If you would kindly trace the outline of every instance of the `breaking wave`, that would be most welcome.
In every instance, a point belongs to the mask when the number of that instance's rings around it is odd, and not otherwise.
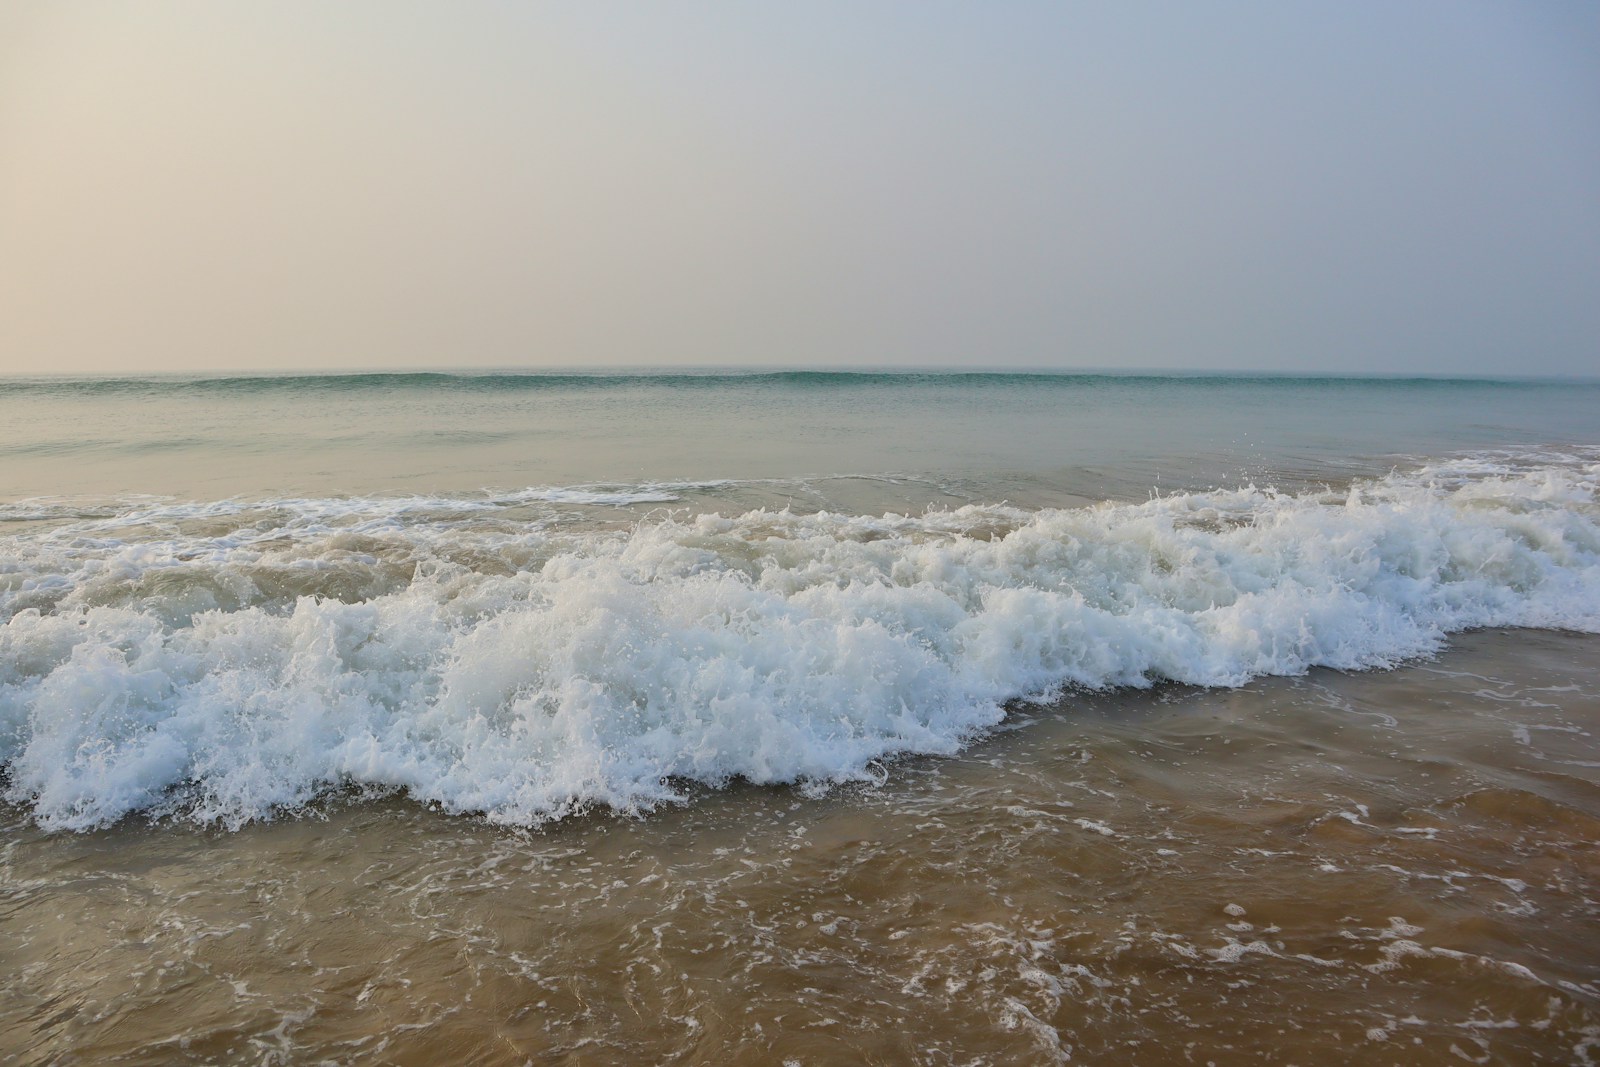
[[[1600,462],[1588,454],[1523,462],[1483,455],[1324,491],[1291,494],[1250,487],[1059,511],[976,505],[909,517],[757,510],[741,515],[657,516],[622,530],[475,522],[453,510],[449,521],[342,523],[340,508],[367,515],[388,505],[298,501],[288,510],[320,521],[276,526],[225,502],[196,514],[60,512],[28,502],[11,518],[57,521],[0,539],[0,750],[6,798],[52,829],[89,829],[138,813],[239,827],[346,789],[392,792],[507,824],[534,825],[597,805],[634,813],[683,797],[685,783],[827,783],[872,779],[887,756],[953,753],[1002,720],[1008,702],[1055,699],[1072,690],[1164,683],[1235,687],[1261,675],[1381,667],[1438,651],[1450,632],[1489,625],[1600,630]],[[529,490],[519,498],[586,504],[673,499],[671,486]]]

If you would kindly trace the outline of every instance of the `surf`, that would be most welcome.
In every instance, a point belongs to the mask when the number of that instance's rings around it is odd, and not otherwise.
[[[88,830],[137,814],[235,827],[299,810],[336,790],[394,794],[505,824],[535,826],[595,807],[637,814],[735,780],[814,787],[876,779],[896,756],[952,754],[1003,721],[1010,707],[1081,691],[1175,683],[1232,688],[1264,675],[1386,667],[1440,651],[1451,633],[1490,625],[1600,631],[1600,464],[1587,455],[1556,462],[1481,456],[1299,494],[1249,486],[1066,510],[974,505],[919,514],[661,513],[619,528],[383,519],[354,528],[301,501],[317,521],[275,526],[212,515],[194,531],[89,518],[14,535],[0,577],[0,752],[7,798],[49,829]]]

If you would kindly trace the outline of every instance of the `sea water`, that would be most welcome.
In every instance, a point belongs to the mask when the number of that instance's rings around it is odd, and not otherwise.
[[[1014,374],[766,372],[490,374],[14,379],[0,385],[0,755],[5,768],[6,1050],[37,1063],[69,1055],[134,1062],[301,1060],[661,1061],[1049,1062],[1090,1054],[1136,1063],[1213,1058],[1315,1059],[1600,1058],[1600,958],[1587,931],[1596,867],[1600,627],[1600,384],[1580,382]]]

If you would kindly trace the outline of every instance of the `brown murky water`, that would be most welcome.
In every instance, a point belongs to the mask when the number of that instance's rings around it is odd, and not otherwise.
[[[509,831],[400,802],[335,804],[316,816],[222,832],[131,822],[97,833],[44,835],[9,808],[0,878],[0,1056],[13,1063],[759,1064],[1594,1063],[1600,1051],[1600,639],[1521,630],[1463,635],[1442,659],[1388,672],[1261,680],[1234,692],[1177,688],[1073,698],[1053,708],[1020,710],[1008,729],[954,759],[898,762],[881,785],[809,797],[794,789],[731,788],[640,821],[599,814],[534,832]]]

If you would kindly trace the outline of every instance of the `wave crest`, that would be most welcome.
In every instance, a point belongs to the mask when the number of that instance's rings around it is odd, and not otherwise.
[[[874,761],[901,753],[952,753],[1003,718],[1007,701],[1046,699],[1071,687],[1146,686],[1164,681],[1234,687],[1260,675],[1385,666],[1439,650],[1448,632],[1497,624],[1600,631],[1600,465],[1579,458],[1565,463],[1458,462],[1357,484],[1347,491],[1286,494],[1255,488],[1167,496],[1138,504],[1037,512],[981,505],[911,517],[763,512],[655,520],[625,530],[572,532],[408,524],[360,534],[326,529],[266,544],[214,534],[128,542],[51,530],[12,537],[13,561],[0,568],[0,755],[8,797],[50,828],[86,829],[141,811],[236,827],[347,787],[390,791],[506,823],[532,826],[595,804],[639,812],[682,795],[675,782],[832,782],[870,779]]]

